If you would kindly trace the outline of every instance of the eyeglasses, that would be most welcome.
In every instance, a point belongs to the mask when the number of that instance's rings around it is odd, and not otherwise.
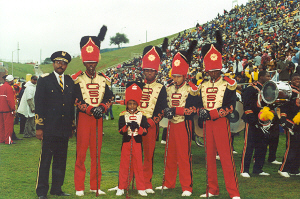
[[[63,61],[55,61],[56,64],[61,65],[67,65],[67,63]]]

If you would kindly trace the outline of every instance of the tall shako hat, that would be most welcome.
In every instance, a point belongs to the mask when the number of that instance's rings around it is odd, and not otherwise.
[[[205,71],[221,70],[222,68],[222,48],[223,44],[221,32],[218,30],[215,32],[216,36],[216,43],[207,44],[202,47],[201,54],[202,54],[204,63]]]
[[[197,44],[197,42],[198,41],[194,40],[190,43],[189,49],[186,51],[180,51],[175,54],[172,61],[172,70],[171,75],[181,75],[186,76],[189,68],[189,64],[190,64],[192,58],[193,52]]]
[[[163,53],[166,49],[168,44],[168,40],[166,37],[162,45],[162,49],[156,46],[151,46],[151,45],[144,48],[142,62],[142,69],[152,69],[158,71],[159,71],[161,59]]]
[[[139,82],[130,82],[126,84],[125,99],[125,104],[127,107],[127,103],[129,100],[133,100],[136,101],[138,105],[139,105],[141,97],[142,97],[142,94],[143,84]]]
[[[70,54],[66,53],[68,52],[62,51],[58,51],[56,52],[55,52],[52,54],[50,58],[52,62],[59,61],[63,61],[67,63],[68,63],[71,61],[71,57]]]
[[[99,32],[98,36],[86,36],[82,37],[80,42],[81,56],[83,62],[98,62],[100,59],[100,46],[102,41],[103,41],[106,34],[107,28],[105,25],[103,25]]]

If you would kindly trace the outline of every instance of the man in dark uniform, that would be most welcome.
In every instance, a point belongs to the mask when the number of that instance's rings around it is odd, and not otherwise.
[[[66,165],[68,141],[72,134],[74,118],[74,105],[76,101],[79,108],[83,111],[91,111],[94,116],[99,115],[96,109],[89,109],[88,105],[84,106],[85,102],[83,101],[79,86],[76,87],[71,77],[63,74],[71,60],[71,56],[66,52],[62,51],[58,51],[51,55],[51,60],[53,61],[54,73],[44,75],[38,80],[35,97],[35,109],[36,137],[42,141],[42,148],[39,165],[37,178],[36,191],[39,199],[46,199],[49,187],[48,178],[49,180],[49,170],[53,156],[52,175],[52,186],[50,192],[51,195],[65,196],[69,196],[70,194],[65,193],[61,190],[64,180]]]
[[[258,76],[258,81],[248,86],[243,93],[244,108],[245,112],[242,118],[246,122],[245,134],[245,138],[243,151],[242,158],[240,175],[243,177],[250,178],[249,171],[252,156],[254,148],[255,150],[254,158],[255,156],[255,162],[253,168],[253,173],[268,177],[269,173],[265,173],[262,169],[264,164],[266,152],[267,150],[268,136],[262,130],[259,124],[258,115],[261,109],[260,103],[258,100],[258,96],[262,88],[264,83],[270,80],[270,76],[268,72],[264,71],[261,71]]]
[[[291,100],[285,104],[281,108],[281,116],[280,120],[282,124],[281,124],[285,130],[286,136],[286,151],[284,154],[283,161],[278,171],[279,174],[284,177],[290,177],[290,175],[295,175],[300,176],[299,170],[300,162],[300,144],[299,146],[300,140],[300,129],[299,120],[300,112],[299,114],[300,108],[299,90],[300,82],[300,75],[296,73],[293,74],[291,79],[292,95]]]

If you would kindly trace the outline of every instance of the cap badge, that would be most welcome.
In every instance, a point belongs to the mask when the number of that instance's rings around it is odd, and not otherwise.
[[[93,51],[93,47],[91,46],[87,46],[86,50],[88,54],[89,53],[92,53]]]
[[[66,52],[62,51],[62,56],[65,56],[66,54]]]
[[[174,66],[178,67],[181,63],[179,59],[178,59],[174,61]]]
[[[133,85],[132,90],[137,90],[137,86],[135,85]]]
[[[155,56],[152,54],[151,53],[148,57],[149,62],[150,61],[154,61],[155,60]]]
[[[211,54],[210,58],[212,61],[216,61],[218,58],[217,54],[213,53],[214,54]]]

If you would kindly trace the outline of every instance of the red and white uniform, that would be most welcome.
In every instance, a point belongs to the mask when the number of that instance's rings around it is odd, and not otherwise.
[[[11,139],[12,133],[13,133],[14,119],[15,103],[14,93],[13,88],[7,83],[9,82],[5,82],[0,88],[0,143],[11,144],[12,140]]]
[[[101,118],[97,120],[90,113],[91,108],[95,107],[102,106],[107,110],[110,105],[110,101],[112,94],[108,87],[106,77],[100,74],[95,74],[92,79],[86,72],[80,74],[74,83],[80,86],[81,91],[83,99],[87,104],[82,106],[81,108],[79,104],[79,109],[86,109],[87,114],[83,112],[79,112],[78,118],[77,131],[77,138],[75,172],[74,178],[76,191],[82,191],[86,189],[84,185],[86,170],[84,162],[85,162],[87,150],[89,146],[91,159],[90,182],[90,190],[96,190],[100,188],[101,176],[102,176],[100,162],[101,148],[102,144],[103,130],[103,119]],[[98,187],[97,189],[96,166],[96,145],[98,145]],[[96,143],[96,121],[98,121],[98,143]]]
[[[192,121],[193,117],[197,112],[196,107],[199,102],[199,98],[196,92],[192,92],[190,86],[184,81],[183,84],[177,88],[174,84],[167,88],[167,99],[168,107],[175,108],[175,116],[169,120],[168,127],[169,132],[168,133],[169,137],[167,137],[168,145],[166,145],[165,154],[166,161],[165,176],[165,180],[163,186],[170,188],[175,188],[176,181],[177,175],[177,167],[179,167],[179,177],[182,189],[182,191],[188,191],[192,192],[193,183],[192,172],[191,142],[192,136]]]
[[[129,185],[133,175],[134,174],[136,181],[136,186],[137,190],[145,190],[145,187],[143,171],[142,150],[142,135],[146,135],[147,131],[146,129],[147,121],[147,117],[143,116],[142,112],[137,111],[132,114],[128,111],[124,111],[120,114],[119,123],[119,131],[123,136],[120,165],[119,174],[119,180],[118,189],[127,189]],[[139,129],[135,129],[133,132],[126,124],[132,122],[132,121],[136,122],[140,127]],[[128,181],[129,171],[130,173],[130,180]],[[130,165],[130,171],[128,170]]]
[[[138,110],[143,112],[147,118],[147,120],[150,125],[147,135],[143,136],[143,144],[144,162],[143,164],[144,178],[146,189],[152,189],[152,184],[151,182],[153,174],[153,161],[155,145],[156,139],[158,135],[159,129],[158,125],[163,116],[163,111],[167,105],[166,100],[167,96],[165,87],[160,83],[159,84],[156,80],[150,83],[145,82],[145,84],[143,87],[142,96],[140,101],[140,105],[138,108]]]
[[[240,196],[238,188],[238,183],[236,173],[236,169],[232,152],[230,127],[228,118],[226,116],[234,111],[236,100],[236,90],[237,83],[233,80],[231,80],[227,77],[219,77],[214,83],[210,81],[204,81],[200,86],[200,97],[202,100],[200,104],[200,108],[208,109],[211,118],[210,120],[206,120],[203,125],[204,129],[204,137],[207,156],[208,192],[214,195],[219,195],[219,189],[217,176],[216,157],[217,151],[222,165],[226,188],[231,198],[236,196]]]

